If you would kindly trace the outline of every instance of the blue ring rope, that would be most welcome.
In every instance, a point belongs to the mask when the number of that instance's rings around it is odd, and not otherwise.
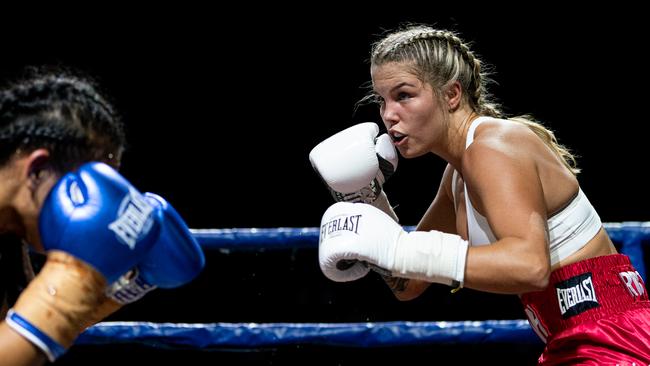
[[[221,348],[257,348],[292,345],[318,345],[342,347],[378,347],[449,343],[497,343],[520,344],[542,344],[525,320],[488,320],[490,321],[428,322],[323,323],[224,323],[190,324],[132,322],[108,322],[100,323],[88,329],[77,339],[76,344],[86,345],[93,344],[139,343],[149,346],[190,349]]]
[[[318,248],[319,227],[295,228],[283,227],[281,228],[247,228],[225,229],[191,229],[192,233],[204,249],[231,250],[268,250],[306,248]],[[625,222],[621,223],[604,223],[605,228],[614,242],[618,243],[620,252],[629,256],[640,275],[645,279],[646,275],[645,265],[643,261],[643,251],[642,244],[650,242],[650,222]],[[415,226],[404,226],[407,231],[415,231]]]
[[[483,343],[542,344],[525,320],[489,320],[485,321],[436,322],[320,323],[224,323],[188,324],[133,322],[104,322],[91,327],[81,334],[76,343],[84,345],[95,344],[139,343],[151,346],[191,349],[220,348],[254,348],[293,345],[319,345],[343,347],[377,347],[449,343]],[[193,229],[192,233],[205,250],[259,250],[309,248],[317,248],[319,228],[242,228],[238,229]],[[650,243],[650,222],[625,222],[621,223],[604,223],[605,227],[612,239],[619,247],[620,252],[627,255],[645,280],[645,266],[643,260],[643,245]],[[413,231],[415,227],[409,226],[405,230]]]

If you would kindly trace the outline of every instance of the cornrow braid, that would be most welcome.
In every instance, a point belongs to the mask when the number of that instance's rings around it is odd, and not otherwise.
[[[413,26],[391,34],[373,45],[371,56],[371,62],[374,66],[390,62],[412,62],[416,71],[423,80],[430,83],[439,93],[445,86],[454,81],[459,81],[464,90],[466,100],[477,113],[497,117],[501,116],[498,105],[490,100],[491,98],[487,91],[486,84],[491,81],[483,70],[481,62],[470,49],[454,32],[434,29],[426,26]]]
[[[437,30],[427,26],[411,26],[388,35],[378,42],[374,44],[371,53],[371,63],[376,67],[390,62],[405,63],[421,81],[429,83],[438,95],[442,95],[444,88],[453,82],[458,81],[462,87],[465,100],[476,114],[500,118],[502,114],[497,104],[492,102],[486,86],[491,81],[481,62],[465,43],[454,32],[443,30]],[[568,169],[576,176],[580,171],[573,154],[564,146],[559,144],[552,131],[545,127],[529,115],[510,118],[512,122],[524,124],[529,128],[562,159]],[[374,93],[371,92],[360,101],[365,102],[374,99]]]
[[[120,155],[125,145],[124,129],[120,119],[109,102],[101,96],[94,85],[88,80],[62,73],[47,73],[16,82],[0,91],[0,165],[5,163],[18,151],[27,152],[41,147],[50,149],[55,166],[63,171],[88,160],[106,160]]]
[[[13,139],[28,139],[32,138],[37,139],[48,139],[59,142],[70,142],[72,143],[80,141],[83,139],[79,132],[73,129],[55,129],[50,125],[56,123],[50,120],[48,125],[38,125],[38,121],[33,122],[28,119],[25,119],[20,123],[7,127],[0,135],[0,139],[5,141]]]

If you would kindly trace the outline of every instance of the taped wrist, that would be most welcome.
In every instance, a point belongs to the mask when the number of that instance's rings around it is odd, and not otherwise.
[[[105,298],[103,291],[106,286],[105,278],[98,272],[88,265],[65,252],[57,251],[49,251],[46,263],[39,273],[21,294],[7,318],[7,324],[18,333],[33,343],[45,353],[50,360],[56,359],[71,345],[80,333],[94,322],[97,310],[101,308]]]
[[[346,193],[342,193],[334,190],[328,186],[333,197],[336,202],[341,202],[364,203],[371,204],[376,200],[378,196],[382,191],[381,185],[375,177],[367,186],[360,189],[354,192]]]
[[[378,208],[393,218],[396,222],[400,221],[390,204],[386,195],[378,181],[375,178],[369,185],[357,191],[345,194],[335,191],[330,188],[330,191],[335,201],[338,202],[364,203],[373,205],[374,207]]]
[[[389,202],[387,196],[383,190],[382,190],[374,202],[371,203],[373,206],[381,210],[385,213],[389,215],[394,221],[399,223],[399,219]]]
[[[408,278],[444,284],[455,287],[463,287],[468,246],[468,242],[457,235],[433,230],[428,232],[412,232],[402,234],[396,247],[392,275],[398,277]]]

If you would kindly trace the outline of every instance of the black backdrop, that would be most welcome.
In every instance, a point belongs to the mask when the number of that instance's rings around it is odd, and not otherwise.
[[[382,10],[380,15],[331,6],[289,7],[252,7],[246,11],[203,9],[83,9],[85,16],[59,11],[5,13],[3,51],[0,60],[0,75],[4,80],[19,74],[25,65],[56,64],[78,69],[95,76],[113,100],[127,123],[130,145],[123,162],[123,174],[142,190],[156,192],[167,198],[194,228],[298,227],[317,226],[330,198],[306,158],[311,148],[324,138],[354,123],[379,119],[375,109],[366,107],[354,112],[354,103],[362,96],[369,77],[367,61],[370,43],[384,30],[406,21],[422,22],[456,30],[494,70],[492,91],[509,114],[531,113],[546,123],[580,158],[582,187],[605,221],[650,221],[645,174],[647,150],[647,60],[641,55],[646,43],[641,11],[623,6],[569,11],[558,6],[502,10],[475,9],[464,3],[452,11],[435,8],[405,10],[375,3],[372,11]],[[483,294],[465,290],[451,296],[445,288],[435,286],[417,300],[403,304],[393,299],[382,281],[372,275],[356,283],[336,284],[328,281],[319,273],[315,249],[272,252],[207,253],[208,265],[198,280],[181,289],[158,291],[113,315],[110,320],[141,320],[183,322],[281,322],[500,319],[522,318],[516,298]],[[434,156],[399,162],[401,166],[385,187],[403,224],[415,225],[434,196],[444,164]]]

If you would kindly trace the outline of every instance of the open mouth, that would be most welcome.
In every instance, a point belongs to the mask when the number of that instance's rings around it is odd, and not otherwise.
[[[407,136],[398,132],[391,132],[390,134],[391,138],[394,142],[394,143],[398,144]]]

